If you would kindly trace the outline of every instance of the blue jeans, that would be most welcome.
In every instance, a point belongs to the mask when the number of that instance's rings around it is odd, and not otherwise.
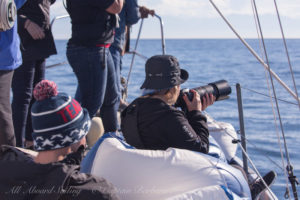
[[[110,132],[118,130],[119,127],[117,117],[117,112],[119,105],[119,98],[114,65],[109,49],[104,47],[87,47],[71,45],[68,45],[67,50],[67,58],[78,80],[78,88],[75,97],[75,99],[79,101],[83,107],[87,109],[91,118],[96,114],[100,107],[100,113],[103,123],[105,132]]]
[[[31,107],[35,100],[32,96],[35,85],[39,82],[45,78],[45,59],[38,60],[28,61],[23,61],[23,63],[20,67],[16,69],[13,76],[12,85],[13,98],[12,103],[12,112],[16,140],[16,144],[19,148],[23,146],[23,141],[24,135],[26,140],[32,141],[32,132],[31,111]]]
[[[122,57],[123,57],[120,52],[119,49],[113,46],[110,47],[110,52],[112,56],[115,68],[116,76],[117,85],[118,89],[118,93],[120,100],[121,98],[121,90],[123,89],[121,85],[120,79],[121,75],[122,63]]]

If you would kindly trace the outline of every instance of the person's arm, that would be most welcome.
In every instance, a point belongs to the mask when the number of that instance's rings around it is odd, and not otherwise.
[[[39,26],[35,23],[29,19],[24,15],[18,15],[18,25],[19,29],[20,27],[27,30],[31,37],[35,40],[39,39],[43,39],[45,36],[44,30]]]
[[[207,95],[203,98],[203,104],[201,101],[199,94],[194,90],[192,90],[194,96],[191,102],[185,94],[183,97],[188,109],[187,119],[182,112],[178,111],[174,111],[170,115],[170,119],[167,120],[169,124],[167,127],[173,127],[168,129],[165,131],[169,132],[169,138],[172,143],[173,147],[183,148],[200,152],[204,153],[208,153],[209,147],[209,139],[208,141],[209,133],[208,128],[206,122],[206,117],[200,113],[209,106],[213,104],[215,99],[211,93],[211,95]]]
[[[194,111],[190,112],[188,118],[186,118],[183,112],[176,110],[172,110],[174,111],[170,112],[166,119],[166,123],[164,132],[166,132],[168,137],[169,146],[179,148],[191,150],[204,153],[208,153],[209,147],[209,142],[208,138],[209,136],[209,132],[206,123],[206,117],[202,115],[200,111]]]
[[[46,37],[45,36],[44,29],[42,28],[38,25],[29,19],[26,19],[25,24],[24,22],[24,27],[28,32],[34,40],[42,39]]]
[[[18,26],[19,30],[25,29],[30,35],[34,40],[41,39],[43,39],[45,36],[44,29],[30,19],[27,15],[23,14],[20,14],[20,12],[18,12]],[[32,2],[27,2],[22,8],[22,10],[26,10],[27,11],[23,13],[26,13],[33,12],[31,7],[33,6],[30,4],[36,4]]]
[[[146,18],[150,15],[154,16],[155,12],[154,10],[151,10],[144,6],[138,6],[137,1],[138,0],[126,0],[125,6],[126,18],[126,25],[132,25],[137,23],[140,18]]]
[[[115,0],[106,10],[107,12],[112,14],[116,14],[120,13],[123,7],[123,0]]]
[[[137,3],[137,0],[126,0],[125,5],[124,3],[124,8],[123,8],[125,12],[125,21],[126,25],[130,26],[137,23],[141,16],[140,17],[139,7]]]

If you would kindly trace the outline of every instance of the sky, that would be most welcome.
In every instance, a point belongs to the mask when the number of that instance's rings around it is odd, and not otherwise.
[[[229,28],[211,4],[209,0],[138,0],[139,4],[155,10],[156,14],[162,18],[164,25],[164,30],[165,38],[237,38]],[[278,8],[283,29],[286,38],[300,38],[300,0],[258,0],[256,3],[263,34],[265,38],[281,38],[281,33],[274,3],[276,1]],[[251,0],[212,0],[240,35],[244,38],[257,38],[257,31],[253,13]],[[143,28],[141,34],[141,38],[161,38],[159,19],[155,17],[150,17],[144,20]],[[53,29],[55,39],[69,39],[71,32],[71,27],[69,18],[65,18],[54,21]],[[62,4],[62,0],[57,0],[55,4],[51,7],[51,18],[67,14]],[[135,39],[141,23],[138,23],[132,27],[132,32],[131,37]]]

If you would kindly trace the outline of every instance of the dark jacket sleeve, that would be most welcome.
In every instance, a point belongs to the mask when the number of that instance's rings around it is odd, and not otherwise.
[[[209,141],[208,139],[209,133],[206,122],[206,116],[202,115],[200,111],[193,111],[188,113],[186,118],[183,112],[173,109],[175,110],[171,110],[166,119],[167,123],[165,127],[165,131],[168,135],[168,139],[170,143],[173,147],[186,149],[204,153],[208,153],[209,147]]]
[[[125,11],[126,19],[125,17],[126,23],[126,25],[130,26],[137,23],[140,18],[139,5],[138,7],[137,0],[126,0],[126,2],[124,6],[125,6]]]
[[[89,174],[81,173],[77,171],[77,172],[71,175],[67,181],[64,187],[65,194],[64,192],[64,194],[60,196],[60,200],[79,200],[83,199],[94,200],[118,200],[119,198],[117,194],[117,192],[115,188],[112,184],[107,182],[105,179],[96,177]]]

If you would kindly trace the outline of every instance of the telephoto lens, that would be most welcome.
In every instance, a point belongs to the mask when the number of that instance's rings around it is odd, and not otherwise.
[[[207,85],[194,88],[192,89],[194,90],[199,94],[201,99],[204,96],[207,94],[213,94],[213,95],[216,99],[216,101],[225,100],[223,99],[228,99],[231,92],[231,88],[227,81],[225,80],[221,80],[214,82],[210,83]],[[194,94],[188,89],[182,89],[176,103],[175,104],[176,107],[180,107],[183,109],[181,110],[186,110],[186,105],[183,98],[183,94],[186,94],[190,101],[192,101]]]

